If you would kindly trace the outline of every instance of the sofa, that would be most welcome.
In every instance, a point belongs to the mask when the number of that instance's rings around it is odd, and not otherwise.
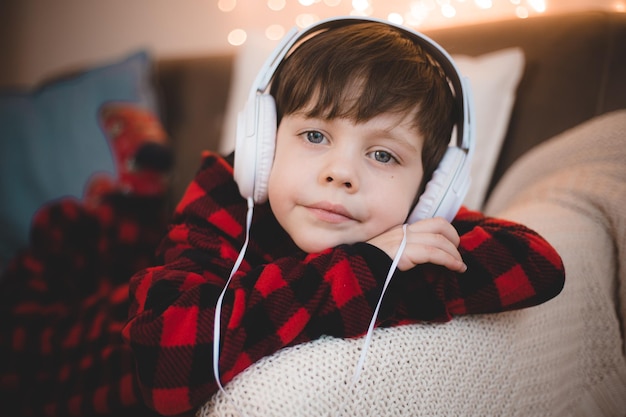
[[[363,339],[344,340],[325,338],[277,352],[248,368],[198,410],[197,416],[382,415],[626,416],[626,210],[626,13],[592,11],[503,21],[426,31],[427,35],[447,49],[470,78],[477,104],[477,148],[468,206],[528,225],[542,234],[561,253],[566,271],[566,285],[560,296],[540,306],[502,314],[456,318],[447,324],[422,324],[375,330],[361,377],[354,387],[348,384],[363,345]],[[0,169],[10,167],[12,176],[0,175],[0,194],[15,196],[19,185],[21,206],[7,203],[0,211],[5,253],[10,255],[27,245],[31,208],[65,197],[83,198],[82,183],[97,172],[116,171],[101,127],[76,125],[77,114],[98,110],[103,102],[132,103],[155,112],[167,134],[174,154],[167,199],[168,211],[174,207],[198,168],[203,150],[232,151],[233,121],[252,75],[270,46],[251,44],[248,48],[222,54],[168,58],[140,52],[113,63],[53,76],[32,91],[0,96],[0,128],[20,136],[40,126],[59,127],[60,134],[49,128],[37,131],[51,142],[37,138],[37,149],[48,164],[54,162],[65,189],[51,183],[51,170],[47,165],[36,188],[33,184],[37,158],[26,139],[0,142]],[[18,130],[25,106],[37,104]],[[63,112],[61,123],[49,121],[49,114]],[[90,143],[87,152],[81,153],[87,137],[104,143]],[[26,200],[25,195],[47,189],[53,190]],[[77,130],[83,134],[74,141],[68,140]],[[0,261],[0,271],[7,263],[8,256]],[[66,95],[73,87],[81,94]],[[102,86],[102,79],[115,84]],[[15,221],[15,212],[25,218]],[[2,329],[8,328],[5,316]]]

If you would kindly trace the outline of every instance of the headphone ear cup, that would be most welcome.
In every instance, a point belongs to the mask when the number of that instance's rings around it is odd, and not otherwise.
[[[439,165],[433,174],[431,179],[427,184],[424,192],[420,197],[417,204],[409,216],[408,222],[411,223],[428,218],[435,217],[444,217],[447,221],[452,221],[459,209],[466,195],[469,188],[469,165],[466,152],[462,149],[457,147],[449,147],[446,152]]]
[[[261,203],[266,201],[268,197],[268,186],[269,178],[273,162],[275,150],[277,127],[277,121],[275,101],[271,95],[267,94],[258,97],[259,103],[259,113],[257,137],[257,151],[256,172],[254,194],[254,202]]]
[[[237,123],[237,132],[234,165],[234,178],[239,188],[240,194],[245,198],[253,198],[255,203],[264,203],[267,199],[267,186],[274,156],[277,125],[275,101],[271,95],[257,95],[253,102],[246,104],[243,111],[239,113]]]

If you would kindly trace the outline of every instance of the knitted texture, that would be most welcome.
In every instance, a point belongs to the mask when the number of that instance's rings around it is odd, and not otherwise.
[[[516,164],[494,192],[487,208],[490,212],[527,225],[541,233],[561,254],[567,273],[566,285],[562,293],[550,302],[528,309],[494,315],[460,317],[446,324],[417,324],[375,330],[363,373],[354,388],[350,390],[350,383],[363,343],[362,339],[345,340],[328,337],[283,350],[254,364],[226,386],[227,397],[219,392],[197,413],[197,417],[236,416],[485,416],[624,416],[626,412],[626,369],[620,325],[624,323],[625,265],[620,260],[626,259],[626,112],[620,112],[597,119],[561,135],[530,153]]]

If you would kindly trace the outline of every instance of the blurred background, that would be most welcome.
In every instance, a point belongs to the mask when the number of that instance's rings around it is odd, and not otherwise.
[[[258,35],[278,40],[293,25],[305,26],[319,19],[337,15],[360,14],[389,19],[419,29],[441,27],[507,18],[525,18],[534,15],[596,9],[626,11],[626,0],[177,0],[0,0],[0,87],[20,85],[30,87],[55,74],[115,59],[139,48],[147,48],[157,57],[188,56],[222,51],[239,47]]]

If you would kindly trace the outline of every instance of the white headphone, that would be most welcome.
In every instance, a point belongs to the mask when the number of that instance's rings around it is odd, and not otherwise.
[[[449,54],[440,46],[425,35],[387,21],[372,18],[354,17],[343,17],[323,20],[299,32],[296,28],[292,29],[270,55],[253,83],[247,103],[238,118],[234,166],[234,177],[243,198],[252,198],[257,204],[267,201],[267,186],[274,156],[277,126],[276,108],[274,98],[266,92],[278,66],[297,42],[314,32],[364,22],[378,22],[397,28],[410,38],[415,39],[435,60],[442,68],[447,78],[459,107],[462,111],[453,131],[454,145],[450,145],[407,220],[408,224],[427,218],[439,216],[451,221],[458,211],[467,193],[470,183],[470,162],[474,147],[473,103],[468,79],[462,76]]]

